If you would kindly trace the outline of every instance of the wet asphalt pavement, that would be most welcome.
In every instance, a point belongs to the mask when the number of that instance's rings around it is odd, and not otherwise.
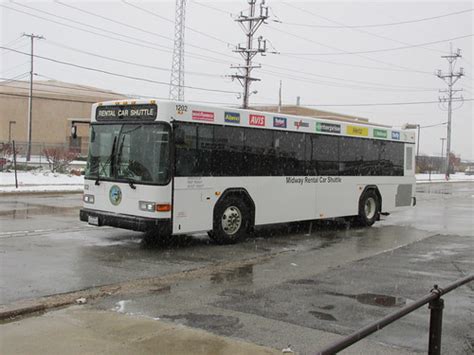
[[[310,353],[321,346],[321,341],[326,333],[347,334],[402,307],[427,293],[434,283],[444,285],[474,271],[474,183],[450,183],[418,185],[418,207],[392,215],[368,229],[349,229],[341,223],[314,223],[311,235],[308,224],[292,226],[293,230],[274,228],[257,231],[253,239],[231,246],[214,245],[204,236],[185,237],[171,245],[151,245],[142,240],[143,234],[118,229],[91,227],[78,221],[78,210],[81,204],[81,195],[0,196],[0,304],[7,304],[23,299],[73,291],[95,286],[173,274],[202,267],[210,267],[235,260],[236,268],[188,280],[182,280],[152,292],[108,297],[94,302],[91,307],[147,316],[186,325],[280,349],[292,343],[292,348],[301,353]],[[443,348],[447,353],[459,354],[470,353],[474,345],[473,323],[474,285],[460,288],[445,297]],[[428,309],[424,307],[370,337],[373,341],[413,351],[427,351]],[[253,258],[255,263],[237,263]]]

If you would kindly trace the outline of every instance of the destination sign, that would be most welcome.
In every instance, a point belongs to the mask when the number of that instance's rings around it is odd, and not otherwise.
[[[96,114],[96,121],[108,121],[131,120],[155,120],[157,116],[158,109],[156,104],[137,104],[135,105],[123,105],[101,106],[97,107]]]

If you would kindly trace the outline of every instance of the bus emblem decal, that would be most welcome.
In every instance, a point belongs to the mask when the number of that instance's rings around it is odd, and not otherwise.
[[[240,113],[229,112],[225,112],[224,114],[225,122],[237,124],[240,124]]]
[[[249,117],[249,124],[255,126],[265,126],[265,116],[261,115],[250,114]]]
[[[122,193],[120,188],[116,185],[113,185],[110,189],[109,194],[109,198],[111,203],[115,206],[119,205],[121,201],[122,197]]]

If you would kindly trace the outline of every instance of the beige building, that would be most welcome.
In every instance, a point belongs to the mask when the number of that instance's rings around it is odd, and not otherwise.
[[[90,120],[91,106],[95,102],[118,99],[122,99],[126,96],[117,93],[92,87],[66,83],[52,80],[46,81],[35,81],[33,89],[32,140],[32,154],[45,144],[59,144],[70,143],[70,134],[72,121],[83,122],[76,125],[78,138],[75,142],[71,142],[76,147],[87,145],[88,129],[88,124]],[[28,140],[28,107],[29,81],[19,81],[11,82],[5,81],[0,83],[0,142],[8,142],[10,137],[20,145]]]

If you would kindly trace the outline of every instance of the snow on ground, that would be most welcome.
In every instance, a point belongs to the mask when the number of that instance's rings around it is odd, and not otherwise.
[[[58,191],[75,191],[80,192],[83,190],[84,180],[84,176],[78,176],[65,174],[53,173],[49,171],[32,171],[26,172],[22,171],[17,173],[18,183],[18,188],[15,187],[15,176],[13,172],[0,172],[0,193],[13,192],[35,192]]]
[[[445,177],[445,174],[416,174],[416,177],[417,183],[442,182],[448,182]],[[474,181],[474,175],[466,175],[463,173],[457,173],[455,174],[451,174],[449,178],[449,182]]]
[[[55,173],[48,171],[35,171],[23,172],[18,172],[18,181],[19,187],[15,189],[15,180],[13,172],[0,172],[0,193],[23,192],[58,192],[83,192],[84,177],[72,175]],[[417,183],[443,182],[447,182],[444,174],[416,174]],[[474,181],[474,175],[466,175],[462,173],[451,174],[449,182]]]

